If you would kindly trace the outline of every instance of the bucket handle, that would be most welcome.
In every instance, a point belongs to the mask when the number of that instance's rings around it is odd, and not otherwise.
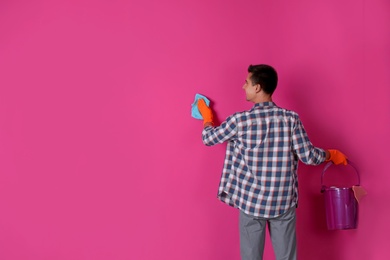
[[[321,192],[324,192],[325,188],[325,186],[323,184],[323,178],[326,170],[332,165],[334,164],[332,162],[328,162],[325,166],[322,172],[321,179]],[[357,175],[358,179],[358,184],[354,186],[360,186],[360,176],[358,171],[355,165],[351,161],[347,159],[347,163],[349,163],[346,165],[350,165],[355,171]]]

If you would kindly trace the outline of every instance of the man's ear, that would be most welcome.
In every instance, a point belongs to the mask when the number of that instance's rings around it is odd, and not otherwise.
[[[256,84],[255,88],[256,86],[256,93],[259,93],[261,90],[262,89],[260,84]]]

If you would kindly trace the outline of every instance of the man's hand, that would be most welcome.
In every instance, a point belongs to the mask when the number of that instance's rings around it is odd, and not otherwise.
[[[203,99],[199,99],[197,103],[197,106],[204,120],[203,124],[205,125],[203,126],[209,125],[213,125],[213,115],[212,110],[208,107]]]
[[[331,161],[336,165],[342,164],[346,165],[348,164],[347,159],[347,158],[344,154],[337,150],[333,149],[329,150],[327,150],[327,160],[325,161]]]

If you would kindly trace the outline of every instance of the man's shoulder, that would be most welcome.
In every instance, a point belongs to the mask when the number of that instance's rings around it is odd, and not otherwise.
[[[295,111],[285,108],[279,107],[280,106],[275,106],[275,111],[277,111],[279,113],[294,117],[299,117],[298,113]]]
[[[299,119],[299,115],[296,111],[274,105],[275,106],[268,107],[265,109],[256,109],[256,107],[254,107],[248,110],[240,111],[234,113],[228,117],[228,119],[233,120],[237,120],[239,121],[249,119],[262,118],[270,116],[286,117],[294,119]]]

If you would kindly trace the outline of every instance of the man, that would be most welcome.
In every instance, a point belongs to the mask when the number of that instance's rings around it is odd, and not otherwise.
[[[278,107],[272,100],[272,95],[276,88],[278,78],[276,72],[270,65],[249,65],[248,74],[244,86],[247,101],[254,102],[252,110],[236,113],[230,116],[218,127],[213,127],[213,113],[203,99],[199,100],[197,106],[204,120],[202,138],[205,145],[209,146],[224,142],[228,142],[222,175],[218,193],[218,199],[240,210],[240,252],[243,260],[257,260],[262,259],[264,247],[266,224],[269,230],[277,260],[296,260],[296,215],[295,211],[298,201],[298,179],[297,174],[298,160],[310,165],[317,165],[326,161],[331,161],[335,164],[347,164],[346,156],[337,150],[325,150],[313,146],[308,137],[297,113]]]

